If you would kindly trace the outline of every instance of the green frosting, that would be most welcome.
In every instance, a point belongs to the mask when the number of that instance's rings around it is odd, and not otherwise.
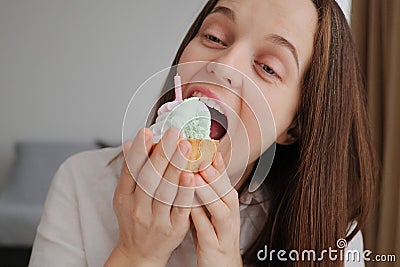
[[[181,130],[182,134],[182,139],[210,139],[211,116],[209,110],[206,105],[202,102],[196,97],[186,99],[174,108],[170,113],[167,118],[166,124],[170,127],[175,127]]]

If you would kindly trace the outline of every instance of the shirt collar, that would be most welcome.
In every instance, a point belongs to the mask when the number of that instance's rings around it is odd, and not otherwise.
[[[244,210],[247,206],[252,205],[260,205],[265,213],[267,214],[267,205],[269,197],[268,191],[265,185],[266,184],[262,184],[257,190],[253,192],[249,192],[248,187],[247,185],[242,192],[239,197],[240,204],[240,210]]]

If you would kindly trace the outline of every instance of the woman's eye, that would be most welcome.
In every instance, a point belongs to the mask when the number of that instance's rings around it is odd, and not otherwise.
[[[263,64],[262,63],[260,64],[263,70],[270,75],[275,76],[276,74],[276,73],[273,69],[268,66],[269,65]]]
[[[256,66],[257,71],[264,79],[268,79],[269,81],[274,80],[278,81],[282,81],[282,77],[272,68],[268,65],[265,64],[258,61],[254,61],[257,67]]]
[[[216,37],[212,35],[206,34],[205,37],[209,40],[216,43],[221,44],[223,45],[222,41],[217,37]]]

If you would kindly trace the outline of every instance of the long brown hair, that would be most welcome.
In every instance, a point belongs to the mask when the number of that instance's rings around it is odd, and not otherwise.
[[[266,244],[272,249],[284,249],[288,251],[292,249],[299,251],[312,249],[318,252],[330,247],[335,249],[337,240],[344,237],[349,242],[364,225],[372,204],[374,182],[378,169],[372,144],[367,114],[364,87],[357,56],[348,23],[340,8],[334,0],[313,0],[318,12],[318,25],[314,40],[314,51],[310,65],[303,75],[301,87],[301,100],[295,120],[296,128],[291,131],[298,136],[298,140],[295,144],[287,146],[278,145],[274,162],[266,181],[273,195],[270,202],[268,219],[264,229],[250,249],[243,256],[244,262],[265,266],[269,263],[258,261],[256,255],[258,250],[263,249]],[[172,64],[174,66],[178,63],[183,51],[190,41],[196,36],[203,21],[216,5],[219,0],[210,0],[201,11],[185,37]],[[312,262],[272,262],[273,266],[283,265],[288,266],[340,266],[344,263],[339,261],[333,262],[326,257],[324,261]],[[173,88],[172,70],[163,90],[164,94],[168,88]],[[162,97],[158,106],[174,97],[172,91]],[[348,227],[352,222],[357,222],[355,229],[348,234]]]

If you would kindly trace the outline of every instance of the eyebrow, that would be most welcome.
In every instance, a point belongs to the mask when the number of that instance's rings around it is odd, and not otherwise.
[[[298,72],[299,72],[299,60],[297,51],[294,45],[288,41],[288,40],[281,36],[276,34],[271,34],[266,37],[266,40],[269,40],[273,42],[273,43],[286,48],[289,49],[295,60]]]
[[[283,47],[289,49],[289,50],[293,56],[296,63],[297,69],[299,73],[299,59],[297,51],[294,45],[282,36],[275,34],[269,34],[265,39],[275,44]],[[235,23],[236,21],[236,16],[234,12],[234,11],[227,7],[223,6],[216,6],[210,13],[210,14],[219,13],[225,16],[230,20]]]
[[[216,6],[210,13],[210,14],[219,13],[225,16],[234,23],[236,21],[236,17],[234,11],[224,6]]]

